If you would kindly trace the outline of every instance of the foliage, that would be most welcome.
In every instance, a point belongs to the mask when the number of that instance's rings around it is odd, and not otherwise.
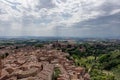
[[[100,70],[96,69],[93,69],[90,74],[91,74],[91,80],[115,80],[113,75],[107,74],[107,75]]]
[[[120,63],[119,65],[112,69],[113,74],[115,74],[115,76],[116,80],[120,80]]]
[[[60,76],[58,75],[61,74],[61,72],[58,67],[55,67],[54,71],[53,78],[52,80],[58,80],[56,79]]]
[[[9,54],[10,53],[3,53],[5,54],[0,54],[0,58],[2,59],[6,58]]]
[[[120,51],[118,50],[114,50],[116,51],[113,51],[108,54],[101,55],[99,58],[99,62],[102,64],[104,69],[110,70],[120,64]]]
[[[35,44],[35,47],[41,47],[39,48],[43,47],[43,44]]]
[[[120,48],[119,44],[108,42],[101,42],[99,43],[95,42],[91,43],[87,42],[83,42],[85,43],[77,44],[74,46],[67,45],[69,46],[62,48],[61,48],[63,52],[68,52],[72,57],[74,59],[76,67],[77,66],[81,66],[86,68],[86,72],[87,70],[89,74],[90,72],[91,77],[91,80],[119,80],[120,78],[118,75],[120,75]],[[83,49],[82,48],[86,50],[84,52],[79,49]]]

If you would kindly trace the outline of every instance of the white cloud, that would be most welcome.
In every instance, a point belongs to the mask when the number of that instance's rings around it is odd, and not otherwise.
[[[115,14],[120,13],[120,9],[116,9],[114,10],[110,13],[111,15]]]
[[[60,0],[53,0],[52,3],[56,5],[56,7],[51,9],[46,9],[44,8],[39,10],[38,8],[37,10],[37,6],[40,5],[40,0],[35,0],[37,1],[31,0],[17,0],[15,1],[11,0],[5,1],[7,0],[1,0],[0,6],[1,10],[7,11],[5,12],[7,13],[5,14],[10,15],[5,17],[9,19],[11,18],[9,17],[13,18],[12,17],[14,18],[21,17],[25,15],[30,16],[38,17],[38,18],[44,15],[46,15],[50,16],[55,14],[57,15],[53,17],[57,17],[57,16],[61,17],[61,19],[65,17],[61,16],[61,14],[70,14],[74,16],[70,18],[73,18],[77,13],[77,16],[81,18],[81,20],[82,22],[82,19],[85,20],[82,18],[80,17],[84,16],[85,18],[89,16],[89,15],[90,14],[91,17],[92,15],[90,13],[92,13],[87,11],[89,10],[94,11],[95,8],[101,5],[104,1],[104,0],[99,1],[95,0],[88,0],[90,1],[82,0],[78,0],[72,1],[74,0],[68,0],[65,2],[64,2]],[[0,17],[5,16],[4,14]],[[75,19],[78,21],[78,19],[74,18]],[[73,23],[75,22],[74,20]],[[85,16],[86,15],[88,16]]]
[[[112,15],[120,12],[120,8],[118,8],[110,10],[109,14],[104,14],[108,12],[103,9],[104,8],[104,4],[109,5],[110,3],[113,7],[117,5],[118,6],[120,5],[119,0],[109,0],[109,2],[106,0],[0,0],[0,19],[5,22],[10,21],[11,24],[10,29],[11,27],[11,31],[17,31],[19,28],[19,34],[22,34],[22,31],[26,31],[27,34],[31,33],[32,34],[37,35],[40,33],[46,32],[45,36],[46,35],[50,34],[51,36],[53,33],[52,34],[53,29],[57,26],[61,26],[70,27],[74,24],[84,21],[101,17],[101,16]],[[1,24],[0,27],[2,26]],[[48,29],[48,34],[47,32]],[[46,1],[46,5],[45,3]],[[29,27],[26,27],[27,26]],[[38,27],[35,27],[36,26]]]

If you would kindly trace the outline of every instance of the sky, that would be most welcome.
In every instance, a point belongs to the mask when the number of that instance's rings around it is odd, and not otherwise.
[[[120,37],[120,0],[0,0],[0,36],[46,36],[65,37]]]

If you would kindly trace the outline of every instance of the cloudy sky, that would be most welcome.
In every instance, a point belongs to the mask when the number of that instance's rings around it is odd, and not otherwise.
[[[77,37],[120,37],[120,0],[0,0],[0,36],[58,36]]]

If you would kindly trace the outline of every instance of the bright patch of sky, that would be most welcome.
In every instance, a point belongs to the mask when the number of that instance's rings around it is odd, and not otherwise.
[[[58,36],[85,37],[112,37],[110,36],[120,37],[120,21],[120,1],[118,0],[72,0],[0,0],[0,36]]]

